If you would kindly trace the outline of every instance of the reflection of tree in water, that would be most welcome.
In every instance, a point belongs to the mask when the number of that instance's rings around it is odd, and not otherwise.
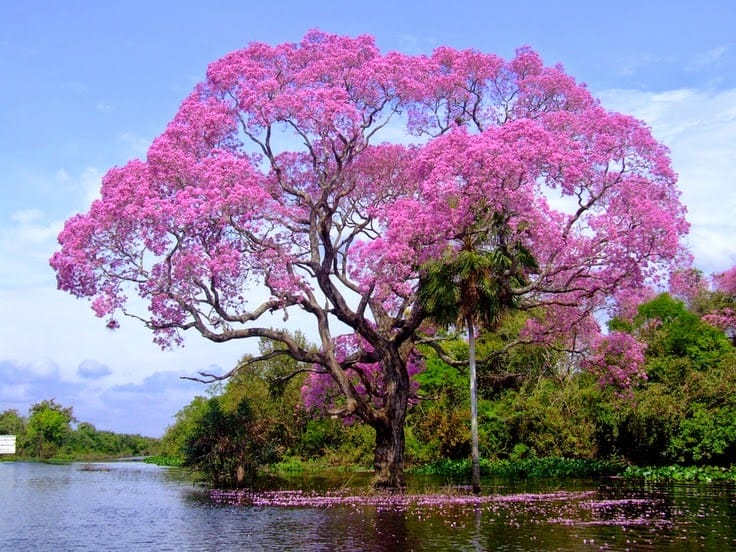
[[[399,509],[388,509],[373,507],[353,507],[346,506],[324,509],[320,517],[319,542],[325,546],[324,550],[358,550],[368,552],[426,550],[427,540],[424,531],[410,530],[407,523],[407,512]]]

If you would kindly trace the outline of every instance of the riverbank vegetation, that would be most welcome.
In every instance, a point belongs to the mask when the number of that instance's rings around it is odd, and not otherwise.
[[[23,416],[16,410],[10,409],[0,413],[0,434],[16,435],[16,455],[3,455],[0,459],[12,459],[54,461],[95,460],[151,455],[157,452],[158,440],[136,434],[122,434],[96,429],[92,424],[77,421],[73,414],[73,408],[63,406],[52,399],[42,401],[31,406],[27,416]]]
[[[635,316],[611,321],[611,328],[635,337],[647,345],[643,364],[648,377],[626,391],[601,381],[597,375],[579,368],[579,359],[549,347],[534,345],[515,347],[498,356],[495,364],[479,367],[478,377],[481,472],[487,476],[520,477],[575,477],[619,474],[628,477],[697,481],[736,480],[732,462],[736,448],[736,350],[727,333],[702,319],[707,297],[701,293],[699,303],[682,301],[664,293],[639,306]],[[272,344],[263,340],[259,357],[271,360],[252,362],[246,357],[229,382],[209,387],[207,396],[198,397],[178,413],[161,441],[161,462],[192,467],[206,481],[219,486],[244,486],[259,470],[295,472],[313,469],[370,469],[373,458],[373,429],[355,420],[342,420],[329,415],[334,397],[324,388],[316,394],[309,368],[277,353]],[[468,373],[444,363],[430,348],[423,350],[425,368],[414,376],[416,391],[406,424],[406,459],[409,472],[458,478],[470,478],[470,423]],[[504,350],[504,344],[516,339],[525,317],[520,312],[507,317],[503,325],[494,333],[481,333],[477,347],[487,350]],[[466,341],[448,335],[449,347],[460,357],[467,351]]]

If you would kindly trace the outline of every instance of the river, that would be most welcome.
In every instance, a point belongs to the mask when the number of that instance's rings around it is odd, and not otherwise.
[[[186,481],[178,471],[137,462],[54,465],[40,463],[0,462],[0,551],[196,551],[279,550],[329,551],[478,550],[736,550],[736,487],[720,485],[646,485],[618,480],[554,482],[550,481],[520,482],[484,481],[485,495],[478,501],[466,495],[462,489],[431,486],[429,480],[413,480],[415,492],[399,499],[363,496],[363,480],[341,473],[327,479],[309,477],[282,482],[267,493],[214,493]],[[312,489],[297,493],[284,490],[298,487]],[[335,492],[313,491],[329,485]]]

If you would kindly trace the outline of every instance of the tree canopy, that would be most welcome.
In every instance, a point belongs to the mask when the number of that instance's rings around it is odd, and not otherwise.
[[[206,77],[184,101],[170,124],[149,148],[147,157],[110,170],[103,179],[100,197],[87,212],[69,219],[59,237],[61,247],[51,259],[61,289],[91,299],[94,312],[116,328],[121,314],[143,320],[163,347],[181,343],[184,331],[193,330],[216,342],[246,338],[266,338],[281,343],[286,354],[330,376],[344,398],[340,414],[358,417],[376,429],[376,467],[379,482],[395,487],[403,482],[404,423],[410,392],[407,364],[417,343],[434,332],[416,292],[424,263],[461,249],[463,234],[480,221],[504,220],[509,243],[520,243],[537,262],[535,274],[507,290],[524,309],[536,309],[522,335],[527,341],[556,342],[567,348],[600,335],[595,313],[614,304],[617,296],[634,294],[687,260],[679,241],[688,228],[666,151],[641,121],[607,110],[559,66],[547,67],[533,50],[521,47],[510,61],[476,51],[440,47],[430,56],[379,52],[370,36],[346,37],[311,31],[299,44],[252,44],[209,65]],[[282,329],[273,327],[272,312],[302,309],[313,321],[319,348],[304,348]],[[337,351],[338,332],[353,336],[348,355]],[[128,301],[131,292],[144,301]]]

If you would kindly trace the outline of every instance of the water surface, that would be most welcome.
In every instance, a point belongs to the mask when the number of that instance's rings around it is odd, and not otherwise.
[[[345,474],[319,477],[306,476],[272,483],[273,490],[255,493],[214,493],[191,484],[175,470],[134,462],[58,465],[0,462],[0,550],[30,551],[167,550],[187,551],[232,550],[380,551],[411,550],[736,550],[736,495],[734,486],[712,485],[644,485],[616,480],[509,482],[484,480],[484,495],[479,501],[434,479],[413,479],[413,494],[399,499],[374,495],[363,501],[365,479]]]

